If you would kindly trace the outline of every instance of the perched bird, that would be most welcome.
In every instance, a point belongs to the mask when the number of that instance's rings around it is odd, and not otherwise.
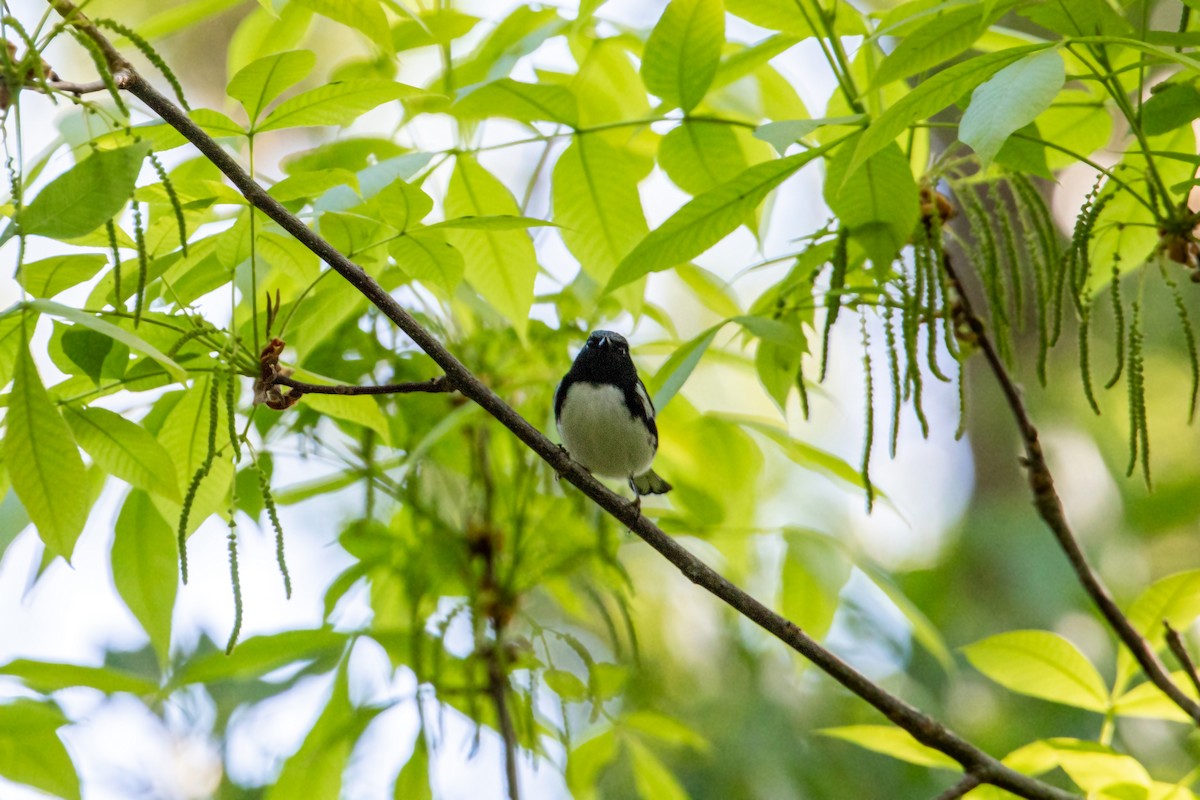
[[[606,477],[627,479],[639,502],[641,495],[667,493],[672,486],[650,469],[658,444],[655,409],[631,359],[627,340],[615,332],[599,330],[593,332],[556,389],[554,401],[555,421],[563,444],[572,458],[593,473]]]

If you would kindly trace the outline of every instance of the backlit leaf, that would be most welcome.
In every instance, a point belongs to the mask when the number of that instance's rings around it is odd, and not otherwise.
[[[145,159],[150,150],[150,144],[140,143],[125,147],[95,152],[53,180],[22,210],[19,221],[24,234],[64,239],[79,237],[92,231],[116,215],[128,201]]]
[[[404,84],[382,79],[358,79],[327,84],[289,98],[274,108],[256,130],[260,132],[296,127],[333,125],[340,126],[347,125],[364,113],[385,103],[422,94],[423,90]]]
[[[175,464],[167,451],[152,435],[139,425],[114,412],[101,408],[79,408],[65,406],[65,415],[78,443],[103,470],[138,488],[157,493],[172,499],[181,500]]]
[[[117,520],[111,554],[112,573],[117,592],[146,632],[161,665],[166,666],[169,657],[173,614],[179,578],[179,568],[176,532],[155,508],[144,491],[134,490],[127,496]]]
[[[1061,55],[1054,49],[1031,54],[1000,70],[985,83],[976,88],[959,127],[959,138],[974,149],[985,167],[990,163],[1010,135],[1031,122],[1049,106],[1063,86],[1065,79],[1065,67]]]
[[[227,91],[228,95],[242,104],[252,125],[256,122],[263,109],[273,100],[286,90],[302,80],[311,72],[316,62],[316,55],[311,50],[294,50],[270,55],[252,62],[241,70],[230,80]]]
[[[724,9],[722,0],[671,0],[647,40],[642,60],[641,73],[647,89],[668,104],[689,112],[703,99],[716,73],[724,40]]]
[[[51,553],[63,556],[68,562],[89,513],[89,496],[82,488],[86,481],[83,463],[70,430],[44,388],[28,349],[23,345],[18,352],[13,385],[5,418],[6,428],[3,443],[4,463],[22,467],[9,470],[13,488],[32,520],[40,537]]]
[[[1056,634],[1045,631],[1028,630],[1002,633],[967,646],[962,650],[973,666],[989,678],[1014,692],[1102,713],[1108,706],[1108,692],[1105,683],[1095,668],[1071,642]]]

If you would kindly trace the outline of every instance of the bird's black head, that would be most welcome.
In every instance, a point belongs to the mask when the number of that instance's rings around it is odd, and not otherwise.
[[[636,370],[629,353],[629,346],[627,340],[619,334],[611,331],[599,330],[593,332],[577,356],[571,370],[577,380],[618,383],[626,381],[636,381]]]

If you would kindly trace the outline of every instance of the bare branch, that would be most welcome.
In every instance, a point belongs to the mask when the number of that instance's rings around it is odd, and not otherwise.
[[[1200,676],[1197,672],[1197,668],[1186,647],[1179,633],[1165,620],[1164,625],[1166,632],[1166,640],[1170,649],[1187,674],[1199,696],[1200,694]]]
[[[272,383],[276,385],[286,386],[303,394],[360,395],[371,395],[417,393],[447,393],[457,391],[455,387],[447,376],[443,375],[426,381],[379,385],[335,385],[306,383],[283,376],[277,376]]]
[[[227,177],[244,197],[344,277],[415,342],[442,370],[463,395],[480,405],[563,477],[667,559],[692,581],[795,650],[924,744],[947,755],[983,781],[1030,800],[1067,800],[1078,796],[1015,771],[966,740],[930,716],[912,706],[863,675],[790,622],[720,575],[643,515],[627,501],[604,486],[484,384],[372,278],[313,231],[256,183],[222,147],[187,117],[183,111],[131,69],[124,88],[151,108],[157,115],[181,133]],[[126,68],[127,64],[69,0],[47,0],[61,14],[100,45],[109,57]]]
[[[45,86],[51,90],[72,94],[77,96],[85,94],[107,91],[107,87],[104,81],[99,80],[87,83],[75,83],[67,81],[46,81]],[[25,88],[40,88],[41,84],[30,84]],[[121,80],[117,79],[117,85],[121,85]]]
[[[1172,680],[1168,671],[1149,643],[1135,628],[1119,608],[1101,579],[1089,563],[1069,525],[1051,473],[1045,460],[1037,429],[1032,422],[1019,389],[1002,361],[980,318],[974,311],[948,253],[943,255],[943,268],[957,296],[961,320],[967,324],[1003,393],[1021,434],[1025,451],[1024,464],[1037,511],[1058,542],[1083,587],[1110,626],[1125,645],[1151,681],[1196,722],[1200,725],[1200,704],[1185,694]]]
[[[959,781],[945,791],[936,796],[933,800],[957,800],[981,784],[981,780],[975,774],[967,774]]]

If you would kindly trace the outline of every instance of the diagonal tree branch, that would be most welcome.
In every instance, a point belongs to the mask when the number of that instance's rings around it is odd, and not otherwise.
[[[414,341],[443,371],[460,393],[477,403],[573,485],[677,567],[689,579],[805,657],[853,693],[863,699],[920,742],[949,756],[980,780],[1031,800],[1067,800],[1078,796],[1011,769],[930,716],[912,706],[863,675],[790,622],[723,577],[645,517],[627,501],[605,487],[483,383],[373,279],[269,195],[220,145],[189,119],[182,110],[143,79],[69,0],[46,0],[58,13],[102,48],[114,73],[121,73],[118,85],[144,102],[156,114],[182,134],[223,173],[247,199],[345,278]]]
[[[1084,589],[1110,626],[1125,645],[1151,681],[1199,725],[1200,704],[1188,696],[1173,682],[1167,669],[1145,637],[1135,628],[1117,605],[1102,580],[1089,563],[1072,531],[1043,453],[1037,428],[1033,424],[1018,387],[1002,361],[980,317],[976,314],[948,253],[943,253],[943,269],[956,293],[962,320],[969,328],[1002,391],[1019,429],[1025,450],[1023,461],[1036,508],[1043,521],[1054,535]]]

